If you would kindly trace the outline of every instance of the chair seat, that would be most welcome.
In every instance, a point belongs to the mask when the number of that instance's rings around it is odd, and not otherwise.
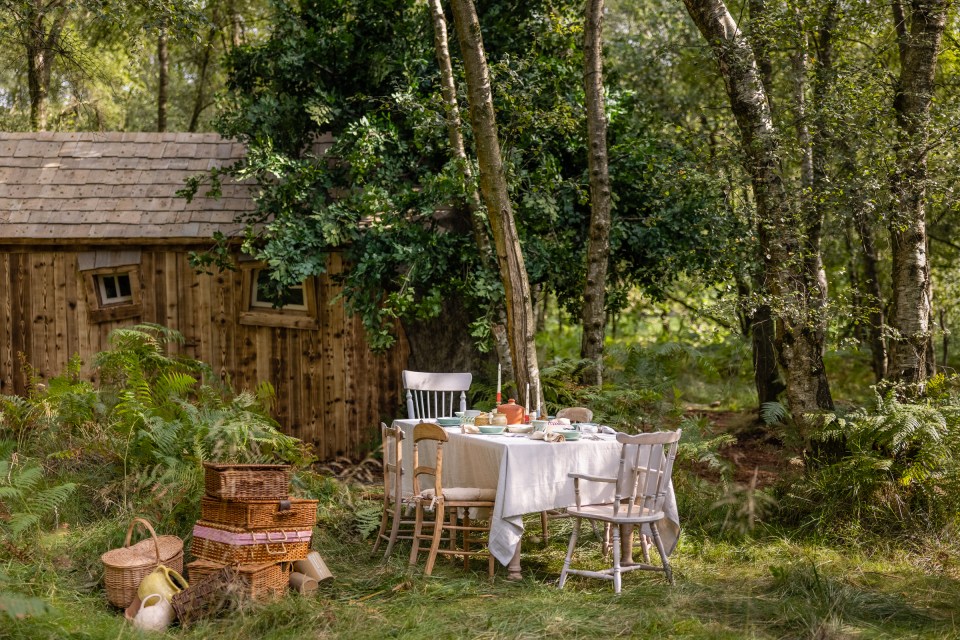
[[[581,507],[569,507],[566,513],[571,516],[603,521],[618,524],[636,524],[659,521],[665,517],[664,512],[645,509],[641,511],[634,511],[632,515],[627,515],[625,505],[615,517],[612,503],[605,504],[585,505]]]
[[[445,501],[468,502],[486,501],[491,502],[495,500],[497,490],[489,488],[457,487],[449,488],[444,487],[442,491],[442,495]],[[426,489],[420,494],[423,499],[433,499],[435,494],[434,489]]]

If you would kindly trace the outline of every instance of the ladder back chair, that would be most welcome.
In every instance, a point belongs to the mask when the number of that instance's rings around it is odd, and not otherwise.
[[[568,475],[574,479],[576,506],[568,509],[568,514],[577,520],[572,532],[558,586],[562,589],[569,574],[612,580],[615,593],[620,594],[622,573],[637,570],[662,571],[670,585],[674,584],[672,572],[657,525],[665,517],[664,508],[681,430],[634,435],[618,434],[617,440],[622,446],[617,477],[600,477],[574,473]],[[576,570],[570,568],[572,556],[576,546],[582,519],[610,524],[613,535],[613,567],[601,571]],[[643,525],[648,525],[661,559],[661,567],[644,562],[621,567],[620,526]],[[615,499],[610,503],[581,505],[580,481],[611,483],[615,484]]]
[[[470,387],[472,380],[472,373],[433,373],[404,370],[402,376],[409,419],[423,419],[453,416],[455,411],[467,411],[466,393]]]
[[[383,509],[379,531],[373,549],[375,554],[383,540],[387,542],[384,561],[390,556],[398,539],[411,540],[415,520],[409,517],[405,519],[402,512],[412,506],[411,495],[404,496],[402,489],[404,471],[403,466],[403,447],[404,433],[400,427],[390,427],[381,422],[381,429],[383,448],[383,478],[384,488]]]
[[[588,423],[592,421],[593,413],[591,409],[584,407],[567,407],[559,410],[556,415],[556,418],[564,418],[568,419],[573,423],[586,422]]]
[[[430,541],[430,547],[424,570],[425,575],[431,575],[438,554],[463,556],[464,567],[468,569],[470,558],[474,556],[486,556],[488,560],[488,573],[492,578],[495,568],[495,557],[487,550],[471,550],[472,545],[483,542],[476,536],[482,533],[490,534],[489,522],[479,526],[471,521],[470,510],[480,508],[493,510],[496,489],[462,487],[446,488],[442,487],[443,444],[449,440],[445,429],[431,423],[420,423],[414,427],[413,440],[413,490],[416,497],[416,516],[410,560],[411,565],[417,564],[421,541]],[[425,441],[433,443],[435,449],[433,466],[421,465],[421,444]],[[433,507],[435,514],[431,533],[424,533],[423,528],[431,523],[424,520],[425,505]],[[420,489],[421,476],[433,476],[432,488]],[[441,549],[440,544],[444,531],[449,533],[450,547]],[[458,531],[462,536],[462,548],[456,548],[456,539]],[[458,524],[458,512],[462,508],[464,512],[462,524]]]

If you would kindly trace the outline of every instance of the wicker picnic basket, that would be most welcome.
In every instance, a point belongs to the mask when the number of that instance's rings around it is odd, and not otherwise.
[[[200,520],[195,524],[191,546],[191,551],[194,557],[214,562],[228,564],[252,564],[286,562],[304,559],[309,551],[312,529],[273,530],[265,531],[250,531],[242,527],[234,527]]]
[[[288,498],[291,469],[289,465],[204,463],[205,475],[205,491],[208,496],[225,500],[282,500]]]
[[[298,499],[282,500],[255,500],[239,502],[227,501],[204,497],[201,502],[201,516],[204,521],[256,530],[308,529],[314,527],[316,520],[317,500]]]
[[[198,619],[218,612],[229,604],[236,573],[233,567],[221,565],[216,565],[216,569],[201,576],[192,570],[190,573],[191,584],[188,588],[174,595],[171,600],[171,604],[181,625],[185,626]]]
[[[261,563],[255,564],[232,565],[231,569],[235,572],[234,581],[239,587],[238,592],[243,595],[255,599],[259,599],[281,594],[287,589],[291,570],[290,563]],[[188,565],[188,570],[192,580],[197,579],[201,580],[222,570],[227,565],[203,560],[195,560]]]
[[[179,537],[170,535],[158,536],[150,523],[143,518],[134,518],[128,529],[123,547],[105,552],[101,557],[105,569],[104,582],[109,602],[117,607],[126,608],[134,599],[141,581],[159,565],[164,565],[180,573],[183,569],[183,542]],[[142,525],[149,533],[151,537],[140,541],[131,546],[131,538],[136,524]]]

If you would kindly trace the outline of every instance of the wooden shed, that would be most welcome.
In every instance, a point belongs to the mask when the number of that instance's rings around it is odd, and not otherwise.
[[[237,234],[236,214],[253,208],[248,186],[225,183],[220,200],[198,197],[190,204],[174,195],[188,176],[234,161],[243,154],[243,146],[213,134],[159,133],[1,133],[0,138],[0,394],[23,394],[28,386],[23,361],[41,378],[59,374],[74,353],[84,360],[83,376],[94,381],[90,356],[108,347],[107,336],[116,327],[149,321],[178,330],[185,336],[184,353],[206,362],[236,389],[253,388],[259,381],[271,381],[277,392],[276,417],[287,432],[315,445],[318,456],[359,455],[377,436],[379,419],[394,416],[402,405],[400,376],[408,355],[404,340],[388,354],[375,355],[368,349],[360,322],[334,300],[339,288],[328,276],[308,279],[283,309],[276,309],[257,294],[261,264],[239,260],[238,271],[198,275],[188,263],[188,252],[209,247],[212,233]],[[328,273],[334,275],[344,267],[338,254],[330,255]]]

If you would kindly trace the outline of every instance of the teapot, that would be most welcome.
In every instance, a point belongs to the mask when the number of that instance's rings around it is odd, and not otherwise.
[[[176,594],[188,587],[188,583],[178,572],[163,565],[158,565],[154,571],[143,578],[138,588],[138,595],[143,603],[150,594],[160,594],[164,599],[168,601]]]

